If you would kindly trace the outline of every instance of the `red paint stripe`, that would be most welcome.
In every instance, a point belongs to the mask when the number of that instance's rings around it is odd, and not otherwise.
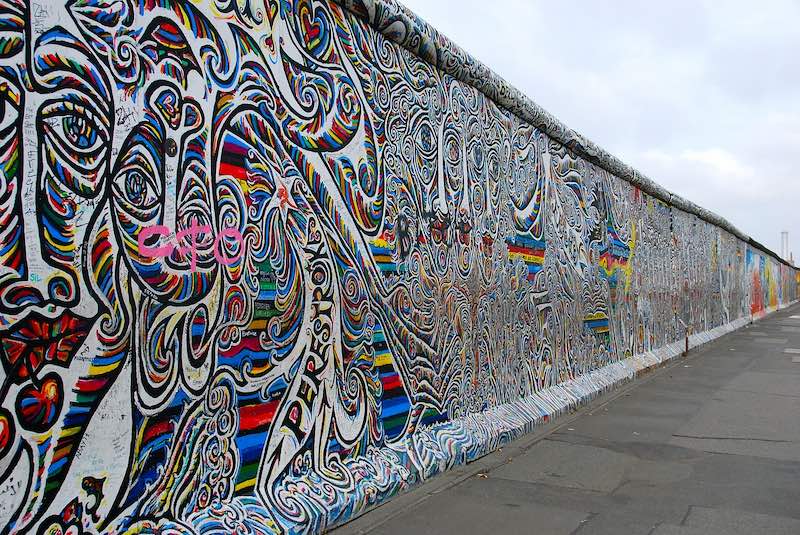
[[[237,357],[240,351],[246,349],[254,352],[263,351],[258,338],[254,336],[249,336],[243,339],[239,344],[225,351],[220,352],[221,356],[225,358],[233,358]]]
[[[240,432],[246,432],[255,430],[259,428],[268,426],[273,420],[279,404],[279,399],[265,403],[240,407],[239,411],[240,417],[240,421],[239,428]]]
[[[82,378],[77,381],[74,391],[85,393],[94,392],[102,389],[106,385],[107,381],[105,378],[98,378],[92,379]]]
[[[222,162],[219,167],[219,174],[224,175],[231,176],[237,179],[246,179],[246,171],[240,166],[229,164]]]
[[[395,374],[394,376],[385,377],[381,379],[384,391],[384,392],[398,388],[402,386],[399,375]]]
[[[544,249],[536,249],[517,246],[507,244],[508,250],[512,252],[516,252],[536,256],[540,256],[544,255],[545,251]]]
[[[162,421],[154,424],[148,427],[144,434],[142,439],[143,443],[147,443],[164,434],[171,433],[173,430],[173,424],[169,421]]]

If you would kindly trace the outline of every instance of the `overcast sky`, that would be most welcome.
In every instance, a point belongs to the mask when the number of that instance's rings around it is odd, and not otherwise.
[[[741,230],[780,254],[780,232],[788,229],[795,258],[800,258],[800,1],[751,2],[678,0],[669,2],[603,1],[568,2],[524,0],[401,0],[407,6],[566,124],[671,190],[727,218]]]

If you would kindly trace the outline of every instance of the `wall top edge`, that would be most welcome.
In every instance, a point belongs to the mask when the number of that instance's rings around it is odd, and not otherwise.
[[[497,104],[538,128],[579,155],[667,204],[698,217],[729,232],[789,267],[795,267],[771,250],[741,231],[726,219],[670,191],[634,168],[626,164],[581,134],[568,127],[523,93],[406,7],[396,0],[332,0],[369,24],[387,39],[405,48],[423,60],[456,79],[475,88]]]

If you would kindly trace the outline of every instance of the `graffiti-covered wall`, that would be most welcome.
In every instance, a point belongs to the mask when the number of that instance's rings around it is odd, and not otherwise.
[[[0,456],[0,527],[11,533],[256,533],[311,532],[340,523],[441,470],[491,451],[540,417],[583,398],[553,393],[584,380],[589,396],[603,373],[695,333],[718,329],[796,299],[795,272],[724,228],[617,175],[540,126],[525,121],[431,59],[425,60],[394,42],[405,26],[370,22],[373,10],[309,0],[0,0]]]
[[[800,273],[775,259],[771,256],[753,247],[747,247],[746,267],[749,277],[750,310],[754,317],[759,317],[765,313],[773,310],[785,303],[796,299],[797,283]]]

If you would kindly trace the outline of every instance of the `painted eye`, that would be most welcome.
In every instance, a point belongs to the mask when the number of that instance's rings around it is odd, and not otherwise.
[[[434,136],[432,129],[427,123],[422,123],[417,132],[415,141],[420,152],[426,155],[430,155],[433,151],[435,147]]]
[[[459,146],[455,138],[451,137],[448,142],[448,158],[451,162],[455,162],[459,159],[460,153]]]
[[[49,106],[43,112],[43,117],[46,129],[55,142],[56,140],[63,151],[73,159],[81,159],[93,156],[104,147],[102,142],[106,137],[105,130],[98,122],[94,115],[84,106],[67,103],[60,103],[59,105]]]
[[[480,167],[483,162],[483,152],[480,143],[476,142],[473,146],[472,150],[472,154],[473,162],[476,167]]]
[[[98,137],[97,129],[92,125],[87,117],[80,115],[67,115],[62,118],[62,129],[65,139],[70,142],[73,146],[81,150],[87,150],[91,148],[96,144]]]
[[[87,198],[95,196],[102,190],[101,181],[109,159],[110,145],[109,125],[102,120],[90,103],[75,95],[68,98],[46,102],[40,109],[37,123],[44,133],[43,138],[47,164],[52,175],[73,192]]]
[[[139,162],[130,165],[123,171],[121,187],[125,200],[131,208],[140,209],[150,209],[157,203],[157,193],[150,175],[147,171],[148,166],[142,166],[143,162]]]
[[[128,199],[134,206],[142,206],[144,205],[148,195],[148,186],[145,178],[140,171],[134,170],[128,174],[125,180],[125,192]]]
[[[118,200],[122,202],[129,213],[138,213],[152,209],[157,204],[159,191],[156,185],[156,168],[149,151],[144,149],[139,145],[134,145],[124,157],[115,185]]]

